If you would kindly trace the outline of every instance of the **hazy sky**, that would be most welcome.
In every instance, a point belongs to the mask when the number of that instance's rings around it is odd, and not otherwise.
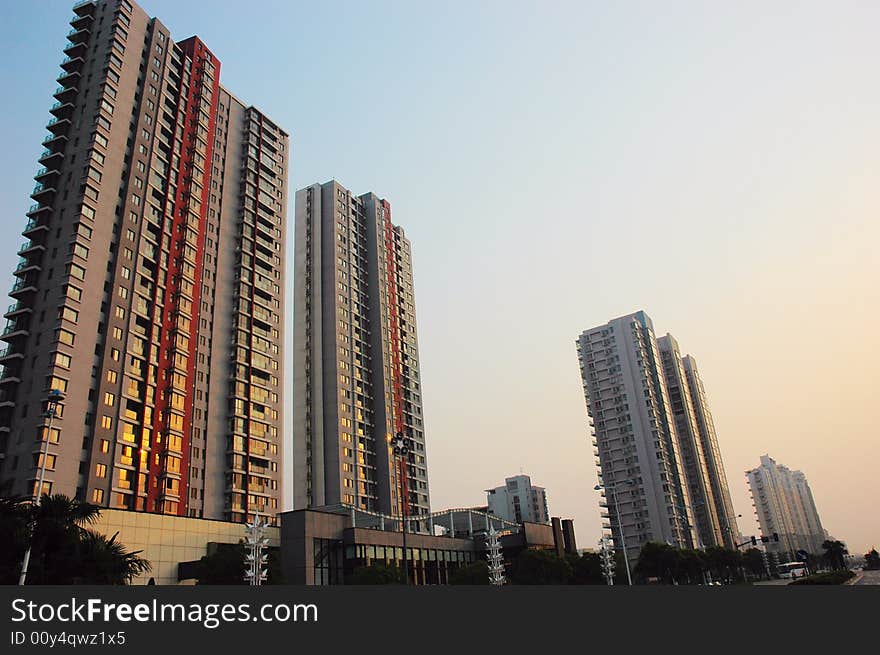
[[[142,5],[170,28],[175,40],[198,34],[222,61],[221,83],[292,133],[291,190],[335,178],[357,193],[373,191],[392,202],[394,219],[412,239],[432,505],[435,509],[484,503],[483,490],[522,470],[547,489],[551,514],[574,518],[580,547],[593,547],[600,534],[595,473],[574,342],[581,330],[642,308],[652,317],[659,335],[669,331],[699,361],[743,533],[757,532],[744,474],[764,453],[808,476],[824,527],[858,553],[880,543],[877,396],[880,361],[880,263],[880,86],[878,80],[880,4],[873,2],[341,2],[143,0]],[[3,2],[6,62],[1,72],[4,155],[0,163],[1,271],[12,271],[32,185],[71,13],[69,1]]]

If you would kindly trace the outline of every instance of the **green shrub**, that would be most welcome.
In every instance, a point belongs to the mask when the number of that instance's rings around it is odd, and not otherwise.
[[[849,570],[837,570],[815,574],[793,581],[790,585],[840,585],[855,576],[855,573]]]

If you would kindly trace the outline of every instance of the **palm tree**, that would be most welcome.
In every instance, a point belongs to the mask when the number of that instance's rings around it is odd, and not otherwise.
[[[82,530],[78,551],[82,567],[79,572],[79,579],[88,584],[104,584],[117,585],[130,584],[133,578],[153,570],[150,562],[138,556],[142,551],[128,552],[122,543],[117,541],[118,532],[109,538],[92,530]]]
[[[836,540],[825,540],[821,546],[825,551],[823,557],[831,566],[834,570],[846,568],[845,557],[849,552],[843,542]]]
[[[24,553],[29,544],[32,552],[28,575],[28,584],[128,584],[133,577],[151,569],[150,563],[137,556],[139,552],[128,552],[116,539],[117,534],[109,539],[87,528],[95,522],[101,513],[99,507],[57,494],[43,496],[39,507],[24,498],[0,498],[0,543],[4,544],[0,558],[0,583],[13,585],[17,581]]]

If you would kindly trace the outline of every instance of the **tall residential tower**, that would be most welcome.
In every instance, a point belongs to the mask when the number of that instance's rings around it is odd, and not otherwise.
[[[779,542],[770,542],[769,549],[786,552],[793,558],[797,550],[802,549],[814,554],[822,554],[822,543],[826,539],[810,488],[803,473],[778,464],[770,456],[765,455],[760,458],[760,466],[746,473],[758,521],[763,535],[779,534]]]
[[[636,558],[642,545],[649,541],[667,542],[678,547],[695,547],[698,543],[694,527],[689,490],[684,480],[682,459],[659,351],[651,320],[644,312],[640,311],[582,332],[577,342],[578,357],[600,476],[605,493],[606,516],[618,550],[624,539],[629,557]]]
[[[288,135],[260,111],[239,101],[220,85],[221,61],[197,36],[175,43],[167,27],[129,0],[89,0],[75,4],[46,138],[20,254],[3,340],[8,344],[0,356],[0,477],[7,493],[30,495],[35,491],[40,451],[47,451],[44,491],[59,492],[107,507],[242,522],[254,510],[271,514],[281,509],[281,466],[283,305]],[[66,395],[50,434],[45,428],[45,399],[52,388]]]
[[[729,548],[735,548],[741,540],[737,519],[731,498],[726,474],[721,455],[712,415],[709,408],[705,390],[695,359],[687,354],[682,361],[696,422],[712,498],[714,502],[714,512],[723,536],[723,544]]]
[[[429,500],[410,243],[400,228],[391,222],[391,203],[371,193],[356,196],[335,181],[300,189],[296,196],[293,416],[294,509],[339,505],[388,514],[420,515],[429,512]],[[406,466],[396,466],[389,441],[400,433],[410,446]]]

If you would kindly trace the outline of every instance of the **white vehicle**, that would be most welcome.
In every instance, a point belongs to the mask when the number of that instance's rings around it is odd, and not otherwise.
[[[785,579],[793,579],[808,576],[808,572],[805,563],[800,561],[796,561],[780,564],[777,567],[777,572],[780,578]]]

